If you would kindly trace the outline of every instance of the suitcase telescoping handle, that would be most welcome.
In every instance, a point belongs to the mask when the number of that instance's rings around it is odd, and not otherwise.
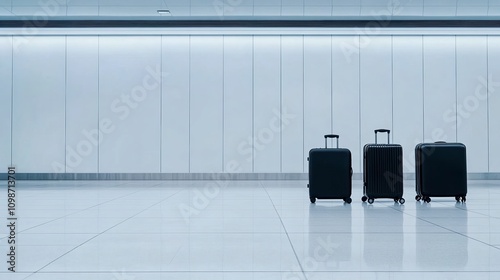
[[[327,134],[329,135],[324,135],[325,141],[325,148],[327,148],[327,139],[330,138],[336,138],[337,140],[337,149],[339,146],[339,135],[331,134]]]
[[[390,142],[390,130],[388,129],[376,129],[375,132],[375,143],[377,143],[377,133],[387,133],[388,137],[387,139],[388,141],[388,145]]]

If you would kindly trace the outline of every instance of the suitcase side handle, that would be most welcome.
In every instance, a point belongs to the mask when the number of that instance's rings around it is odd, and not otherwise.
[[[373,132],[375,132],[375,142],[377,145],[377,133],[387,133],[388,136],[387,141],[389,145],[390,141],[390,130],[388,129],[377,129]]]
[[[327,139],[330,138],[336,138],[337,140],[337,149],[339,146],[339,135],[333,134],[326,134],[328,135],[324,135],[325,141],[325,148],[327,148]]]

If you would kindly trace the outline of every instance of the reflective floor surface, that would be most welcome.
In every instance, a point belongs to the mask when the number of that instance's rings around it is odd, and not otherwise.
[[[405,205],[400,205],[389,199],[378,199],[372,205],[361,202],[362,190],[360,181],[353,181],[353,204],[346,204],[341,200],[318,200],[315,205],[310,203],[305,181],[18,181],[16,189],[16,274],[8,271],[8,246],[7,193],[6,182],[0,183],[0,251],[2,255],[0,267],[0,279],[144,280],[169,279],[386,279],[500,279],[500,181],[470,181],[466,204],[456,203],[454,198],[433,198],[429,204],[415,201],[414,181],[405,181]]]

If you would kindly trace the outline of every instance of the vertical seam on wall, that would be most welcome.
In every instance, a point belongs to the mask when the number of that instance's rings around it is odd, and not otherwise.
[[[360,35],[358,35],[358,78],[358,119],[359,124],[358,131],[358,136],[359,140],[358,144],[360,151],[359,155],[360,159],[359,167],[361,171],[362,170],[363,162],[363,147],[361,134],[362,132],[362,108],[361,103],[362,99],[361,94],[361,58]]]
[[[11,114],[10,125],[11,134],[10,141],[11,141],[10,145],[11,149],[10,148],[11,154],[11,158],[10,162],[11,168],[13,165],[13,129],[14,109],[14,36],[11,36],[11,105],[10,116]]]
[[[189,124],[188,137],[188,173],[191,173],[191,67],[191,48],[192,50],[191,42],[192,36],[190,35],[187,37],[189,38],[188,43],[188,65],[189,63],[188,70],[189,74],[188,87],[188,120]]]
[[[391,37],[391,79],[392,77],[391,86],[391,128],[393,131],[391,142],[394,143],[394,133],[395,135],[394,126],[394,47],[393,40],[394,36],[392,34]]]
[[[486,85],[486,89],[487,97],[486,95],[487,111],[487,150],[488,160],[487,164],[488,168],[488,172],[490,172],[490,156],[491,158],[490,151],[490,114],[489,95],[490,97],[489,90],[489,40],[490,36],[488,34],[486,37]]]
[[[67,159],[66,155],[67,137],[67,88],[68,68],[68,58],[67,37],[69,36],[65,36],[65,80],[64,101],[64,143],[65,143],[63,148],[64,154],[64,172],[67,173]]]
[[[334,103],[333,86],[333,37],[334,36],[330,35],[330,96],[331,100],[330,104],[331,108],[331,133],[335,132],[334,131],[334,108],[333,101]],[[338,138],[337,141],[339,140]],[[332,146],[333,148],[333,143]]]
[[[227,36],[222,35],[222,173],[226,172],[225,171],[224,165],[225,157],[225,37]]]
[[[163,41],[164,37],[162,34],[160,37],[160,76],[161,78],[159,82],[160,86],[160,142],[159,165],[159,172],[162,173],[162,150],[163,142]]]
[[[305,108],[306,94],[306,60],[305,39],[305,35],[302,35],[302,155],[306,157],[306,138],[305,134],[306,130],[306,112]],[[302,172],[306,172],[306,163],[303,159],[302,162]]]
[[[455,137],[456,135],[455,141],[457,142],[459,141],[458,136],[458,71],[457,52],[457,37],[458,36],[454,35],[455,47],[455,108],[456,116],[455,123],[456,121]]]
[[[255,100],[254,102],[255,96],[255,35],[252,35],[252,172],[254,172],[255,168],[255,116],[255,104],[254,106]]]
[[[100,35],[97,35],[97,45],[98,49],[97,62],[97,92],[97,131],[99,132],[100,130],[100,120],[99,122],[100,116],[100,88],[101,90],[100,83],[100,54],[101,56],[100,47]],[[100,132],[99,134],[98,132],[97,139],[98,137],[97,146],[97,172],[99,175],[100,171]]]
[[[422,54],[422,100],[422,142],[425,142],[425,68],[425,54],[424,41],[425,39],[423,35],[420,37],[422,38],[421,42]]]
[[[283,172],[283,122],[281,121],[282,113],[283,115],[282,111],[283,105],[282,107],[283,98],[282,93],[283,95],[283,52],[282,50],[283,46],[282,41],[283,37],[284,36],[280,35],[280,119],[279,117],[280,123],[280,172]]]

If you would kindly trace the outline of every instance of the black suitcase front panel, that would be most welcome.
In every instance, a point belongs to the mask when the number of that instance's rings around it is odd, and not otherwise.
[[[467,180],[466,147],[460,143],[423,143],[416,146],[416,179],[417,177],[416,191],[418,195],[430,197],[466,196],[467,192]]]
[[[352,189],[351,156],[351,152],[347,149],[329,149],[320,148],[310,150],[309,155],[309,191],[310,197],[329,199],[337,199],[350,198]]]
[[[391,198],[398,199],[403,197],[403,176],[402,172],[403,168],[402,163],[402,158],[403,154],[401,145],[393,144],[367,144],[364,148],[364,159],[363,163],[364,177],[364,195],[369,198]]]

